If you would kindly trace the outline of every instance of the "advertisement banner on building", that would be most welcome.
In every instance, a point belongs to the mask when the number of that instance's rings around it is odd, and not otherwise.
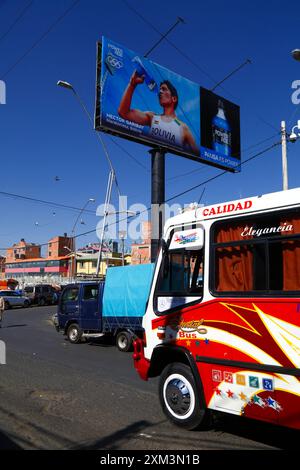
[[[201,142],[201,157],[207,161],[216,162],[217,164],[226,167],[232,167],[235,171],[239,171],[241,149],[240,148],[240,108],[233,103],[202,87],[200,88]]]
[[[233,144],[239,148],[239,129],[237,129],[238,139],[238,146],[233,142],[235,137],[232,131],[239,121],[234,113],[234,123],[227,120],[232,118],[232,114],[227,113],[226,105],[231,110],[231,104],[237,112],[238,107],[223,99],[223,112],[214,106],[222,99],[213,94],[217,98],[209,100],[210,94],[207,90],[201,89],[199,85],[181,76],[106,38],[102,38],[102,42],[98,49],[95,124],[96,130],[107,132],[154,147],[160,147],[172,153],[233,171],[239,171],[240,157],[240,152],[232,152]],[[207,121],[209,115],[210,122],[204,125],[202,121]],[[206,106],[211,106],[207,114]],[[201,137],[201,131],[206,134]],[[203,113],[201,99],[203,99]]]

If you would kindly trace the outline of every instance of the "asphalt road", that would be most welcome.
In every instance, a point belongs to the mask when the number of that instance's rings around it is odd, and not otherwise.
[[[50,318],[56,307],[39,307],[27,309],[16,309],[5,312],[0,338],[5,341],[7,350],[6,365],[0,365],[0,449],[49,449],[154,450],[249,450],[296,449],[300,433],[262,423],[230,416],[215,416],[211,429],[207,431],[184,431],[170,424],[161,412],[157,392],[157,378],[146,383],[139,379],[133,367],[131,353],[121,353],[109,341],[99,340],[72,346],[61,334],[56,333]]]

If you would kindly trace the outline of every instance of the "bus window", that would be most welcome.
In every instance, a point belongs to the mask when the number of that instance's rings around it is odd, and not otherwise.
[[[157,292],[187,296],[191,294],[202,294],[203,274],[203,250],[194,250],[188,251],[183,249],[181,250],[165,253],[162,265],[157,286]]]
[[[235,292],[240,293],[255,292],[275,294],[284,292],[297,293],[300,289],[300,216],[299,211],[286,211],[279,213],[264,214],[251,218],[245,217],[228,221],[217,222],[213,227],[212,260],[213,271],[211,277],[212,291],[218,293]]]

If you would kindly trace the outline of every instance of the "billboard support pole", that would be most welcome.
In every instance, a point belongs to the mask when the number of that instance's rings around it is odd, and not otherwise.
[[[165,151],[160,148],[155,148],[148,151],[151,155],[152,159],[151,165],[152,169],[151,174],[151,262],[155,262],[159,247],[160,240],[162,236],[163,232],[165,214],[165,210],[164,206],[165,200]]]

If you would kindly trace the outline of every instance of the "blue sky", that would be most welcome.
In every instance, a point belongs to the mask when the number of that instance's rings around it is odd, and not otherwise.
[[[0,0],[0,78],[6,82],[7,103],[0,106],[0,119],[1,191],[82,208],[89,197],[95,197],[97,205],[104,202],[108,173],[108,166],[103,151],[95,134],[72,93],[55,85],[58,79],[71,82],[92,114],[94,113],[96,42],[103,35],[141,54],[145,53],[160,37],[155,29],[163,33],[181,16],[187,24],[180,24],[168,37],[175,47],[164,41],[149,55],[150,59],[207,88],[211,88],[249,57],[253,64],[245,66],[215,91],[241,107],[241,129],[242,161],[280,140],[280,120],[286,120],[289,130],[300,118],[300,108],[291,102],[293,80],[300,80],[300,63],[291,59],[290,50],[300,48],[299,16],[294,2],[270,2],[217,0],[213,2],[186,0],[145,1],[129,0],[82,0],[56,25],[57,20],[75,1],[68,0]],[[0,194],[1,206],[0,247],[6,247],[22,238],[32,242],[43,243],[55,235],[70,232],[78,215],[76,211],[11,198]],[[243,166],[240,174],[227,174],[207,184],[202,201],[207,204],[276,191],[282,189],[281,148],[279,146]],[[115,168],[121,193],[128,196],[129,204],[142,203],[148,206],[150,202],[150,159],[147,147],[115,138],[124,150],[115,146],[107,136],[102,134]],[[169,154],[166,159],[166,199],[219,174],[220,170]],[[289,188],[298,187],[300,141],[288,146]],[[86,225],[77,224],[76,234],[94,229],[99,220],[93,213],[86,213],[82,218]],[[183,204],[198,200],[203,188],[201,187],[173,201]],[[95,235],[79,237],[78,246],[96,240]],[[30,4],[25,14],[15,25],[11,27],[24,8]],[[117,194],[114,189],[113,202],[117,202]],[[89,210],[97,206],[90,203]]]

